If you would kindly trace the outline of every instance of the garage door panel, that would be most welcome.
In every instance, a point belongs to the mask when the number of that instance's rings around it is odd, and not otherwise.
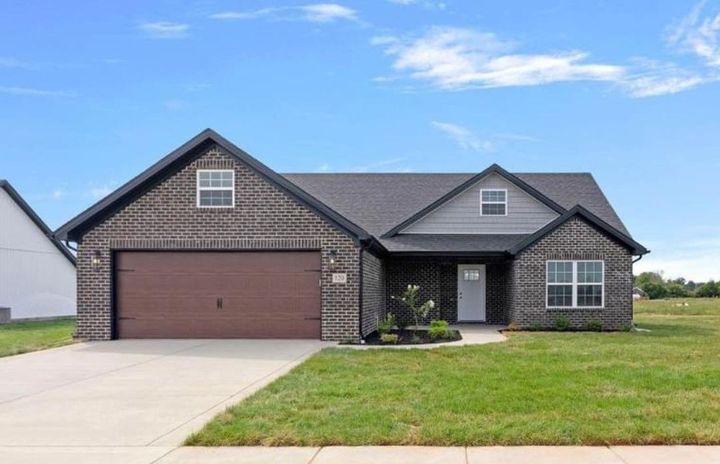
[[[319,284],[320,254],[315,252],[122,252],[116,255],[116,302],[118,337],[126,338],[319,338],[321,297]]]

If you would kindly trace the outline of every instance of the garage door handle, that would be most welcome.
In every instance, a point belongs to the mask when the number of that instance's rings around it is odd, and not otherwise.
[[[122,320],[134,320],[137,318],[133,317],[120,317],[117,319]]]
[[[321,320],[321,318],[319,317],[305,317],[304,320]]]
[[[218,310],[222,310],[223,308],[223,298],[217,298],[216,305]]]

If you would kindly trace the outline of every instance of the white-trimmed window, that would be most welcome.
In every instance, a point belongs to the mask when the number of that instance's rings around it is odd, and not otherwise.
[[[507,216],[507,189],[481,189],[480,196],[481,194],[481,210],[480,212],[481,216]]]
[[[232,208],[235,204],[234,186],[235,182],[234,177],[234,170],[197,170],[197,206],[205,208]]]
[[[599,260],[579,260],[575,261],[549,260],[546,265],[546,285],[547,289],[546,304],[547,308],[599,308],[604,306],[604,262]]]

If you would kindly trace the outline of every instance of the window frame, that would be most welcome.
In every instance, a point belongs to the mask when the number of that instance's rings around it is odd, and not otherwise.
[[[490,188],[486,189],[480,189],[480,216],[492,217],[495,216],[499,217],[508,216],[508,189],[496,188]],[[486,204],[501,204],[505,206],[504,210],[504,214],[483,214],[483,205]],[[504,192],[505,201],[487,201],[483,200],[483,193],[487,191],[488,192]]]
[[[235,169],[198,169],[196,172],[196,208],[203,208],[218,209],[235,208]],[[226,172],[232,173],[231,179],[233,184],[229,187],[201,187],[200,180],[201,173],[206,173],[208,172]],[[231,197],[232,201],[232,205],[201,205],[201,191],[231,191],[232,193]]]
[[[546,260],[545,271],[545,305],[546,309],[604,309],[605,297],[605,265],[604,260],[581,260],[556,259],[552,260]],[[578,286],[583,285],[599,285],[601,288],[601,301],[599,306],[580,306],[577,304],[578,298]],[[552,306],[548,304],[549,290],[549,286],[571,286],[572,290],[572,306]],[[549,269],[550,263],[567,263],[572,262],[572,282],[559,282],[549,283]],[[601,278],[600,282],[578,282],[578,263],[601,263]]]

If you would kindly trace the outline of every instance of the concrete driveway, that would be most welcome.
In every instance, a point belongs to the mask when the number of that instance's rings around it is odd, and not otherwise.
[[[200,427],[217,413],[280,376],[327,344],[311,340],[123,340],[108,342],[87,343],[0,359],[0,457],[12,450],[14,454],[24,447],[31,451],[56,453],[65,447],[103,448],[114,447],[151,447],[159,453],[166,447],[175,448],[190,433]]]

